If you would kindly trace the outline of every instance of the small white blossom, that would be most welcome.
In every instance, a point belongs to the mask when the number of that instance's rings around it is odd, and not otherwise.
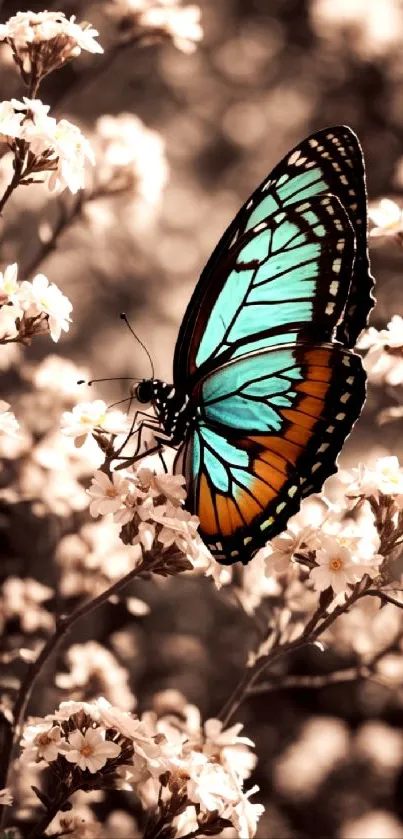
[[[105,515],[113,513],[120,509],[129,489],[129,484],[128,480],[117,472],[112,472],[112,481],[107,474],[101,470],[97,470],[94,476],[90,487],[87,492],[93,500],[90,502],[90,514],[95,517],[99,515]]]
[[[12,806],[13,802],[13,797],[10,789],[9,788],[5,788],[0,790],[0,806]]]
[[[12,304],[1,305],[0,312],[0,337],[9,339],[16,338],[19,332],[19,328],[17,322],[19,323],[24,314],[23,310],[20,306]]]
[[[109,433],[117,435],[126,433],[129,429],[129,424],[127,416],[118,410],[108,411],[106,404],[103,400],[95,400],[92,402],[80,403],[74,407],[71,412],[64,412],[62,416],[62,429],[63,433],[76,439],[76,445],[79,446],[83,444],[87,436],[97,429]]]
[[[55,284],[49,282],[46,276],[39,274],[31,282],[25,281],[21,283],[20,290],[20,299],[27,318],[39,316],[43,314],[47,316],[50,335],[54,342],[58,342],[62,330],[67,333],[71,319],[72,304],[62,293]]]
[[[16,113],[12,103],[8,101],[4,101],[0,103],[0,138],[2,142],[9,142],[13,139],[21,137],[21,123],[24,115]]]
[[[25,726],[21,747],[23,751],[22,759],[27,763],[36,762],[42,759],[48,763],[56,760],[60,752],[62,752],[64,747],[64,742],[61,737],[61,730],[59,726],[49,725],[48,721]]]
[[[24,631],[28,633],[34,632],[39,628],[51,629],[53,625],[53,620],[51,614],[41,604],[50,599],[54,593],[52,589],[31,578],[22,579],[14,576],[9,576],[2,585],[0,601],[0,624],[9,619],[18,618]]]
[[[163,30],[171,37],[174,45],[180,50],[185,53],[190,54],[195,51],[197,42],[201,41],[203,37],[203,30],[200,21],[201,13],[200,8],[196,5],[191,5],[183,8],[165,4],[163,5],[155,5],[143,11],[139,17],[139,24],[152,30]]]
[[[124,737],[133,741],[135,747],[136,753],[145,759],[151,759],[158,756],[159,750],[153,740],[149,735],[142,721],[132,714],[121,710],[111,705],[104,697],[100,697],[95,704],[101,721],[107,727],[116,729]]]
[[[96,141],[100,149],[98,168],[101,181],[109,183],[111,191],[120,189],[124,185],[129,189],[133,189],[137,195],[153,206],[157,204],[167,180],[168,174],[164,141],[158,133],[146,127],[139,117],[129,113],[122,113],[117,116],[104,115],[96,121]]]
[[[316,558],[317,566],[310,571],[310,577],[316,590],[321,591],[331,587],[335,594],[345,593],[348,586],[355,584],[367,574],[372,577],[377,575],[379,565],[382,560],[381,556],[375,555],[371,558],[365,557],[365,562],[360,562],[353,551],[353,547],[343,543],[333,536],[325,534],[320,535],[321,546],[316,551]]]
[[[17,420],[12,411],[7,410],[11,406],[6,402],[0,399],[0,432],[4,433],[16,438],[20,438],[20,426]]]
[[[20,287],[17,280],[18,270],[17,262],[7,266],[4,272],[0,272],[0,305],[7,303],[17,303]]]
[[[379,331],[372,326],[362,334],[357,345],[359,349],[368,350],[364,360],[364,365],[370,379],[376,384],[386,383],[395,386],[403,384],[403,318],[395,314],[385,329]]]
[[[249,749],[255,745],[248,737],[240,737],[239,734],[243,727],[242,723],[238,723],[223,731],[223,723],[217,719],[210,719],[205,722],[204,727],[205,736],[203,748],[203,753],[213,757],[220,757],[221,762],[231,768],[231,770],[239,779],[243,780],[249,777],[256,764],[256,756]]]
[[[238,800],[238,790],[225,768],[219,764],[210,762],[206,756],[198,752],[191,752],[186,759],[186,770],[190,776],[187,785],[187,790],[190,801],[199,804],[201,811],[206,813],[217,811],[221,814],[228,803],[235,804]]]
[[[48,185],[50,190],[69,188],[74,194],[85,185],[85,164],[87,160],[93,165],[95,161],[94,154],[88,141],[77,126],[65,119],[58,121],[49,115],[49,106],[45,105],[39,100],[34,100],[23,96],[23,101],[12,99],[11,104],[15,112],[23,119],[19,136],[28,144],[30,152],[42,161],[35,169],[34,174],[49,172]]]
[[[374,469],[370,469],[361,464],[358,469],[353,469],[352,473],[355,479],[348,487],[346,491],[346,495],[354,497],[368,497],[373,496],[379,500],[379,494],[390,495],[396,496],[396,499],[399,504],[403,502],[403,470],[396,456],[387,456],[389,457],[378,458]]]
[[[370,236],[376,237],[387,236],[391,236],[395,235],[403,230],[403,217],[402,210],[396,202],[387,198],[383,198],[376,204],[370,204],[368,214],[370,219],[375,226],[370,231]]]
[[[102,53],[103,49],[94,39],[99,33],[88,24],[82,27],[76,23],[74,14],[69,20],[63,12],[19,12],[9,18],[7,22],[0,26],[0,40],[12,40],[14,47],[25,48],[34,43],[38,44],[42,41],[50,41],[61,36],[70,43],[64,46],[64,60],[71,55],[79,55],[82,49],[95,53]]]
[[[103,735],[100,730],[88,728],[85,734],[77,730],[69,734],[69,740],[65,751],[64,756],[69,762],[74,763],[84,771],[87,770],[91,773],[96,773],[105,765],[108,759],[116,758],[121,753],[121,748],[118,744],[106,739]]]
[[[258,820],[264,812],[264,805],[252,803],[249,799],[251,795],[259,791],[259,786],[254,786],[245,794],[240,791],[240,800],[235,806],[230,808],[227,813],[223,815],[230,819],[232,823],[238,832],[239,837],[243,839],[253,839],[256,833]]]
[[[57,157],[57,167],[50,177],[49,186],[50,191],[62,190],[67,186],[74,195],[85,186],[85,163],[87,159],[94,166],[95,158],[91,146],[78,127],[67,120],[61,119],[52,133],[52,148]]]

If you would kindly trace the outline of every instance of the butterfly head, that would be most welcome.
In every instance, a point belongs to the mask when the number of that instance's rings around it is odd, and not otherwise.
[[[155,382],[151,379],[144,379],[140,381],[135,390],[135,397],[137,401],[143,404],[148,404],[154,401],[154,390]]]

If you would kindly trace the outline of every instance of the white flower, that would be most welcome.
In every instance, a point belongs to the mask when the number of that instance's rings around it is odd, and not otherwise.
[[[331,587],[336,595],[345,592],[348,586],[357,583],[366,574],[374,577],[378,572],[378,566],[382,560],[381,556],[375,555],[371,558],[365,557],[366,562],[360,562],[353,552],[352,548],[333,536],[321,533],[321,545],[316,552],[316,558],[317,566],[311,570],[310,574],[315,590],[322,591]]]
[[[127,188],[133,188],[137,194],[150,204],[154,205],[158,203],[162,190],[166,183],[168,175],[164,141],[158,133],[146,127],[139,117],[129,113],[122,113],[117,116],[104,115],[97,120],[96,127],[96,139],[100,147],[100,159],[98,165],[100,169],[101,181],[111,182],[111,189],[115,183],[117,188],[122,182],[127,184]]]
[[[17,303],[18,301],[19,285],[17,280],[18,268],[17,263],[12,264],[7,266],[3,274],[0,271],[0,305],[7,303]]]
[[[96,429],[101,430],[107,433],[118,434],[127,432],[129,428],[128,419],[126,415],[117,410],[108,412],[106,404],[103,400],[96,400],[92,402],[80,403],[74,407],[71,412],[64,412],[62,416],[62,430],[65,435],[75,437],[77,446],[82,445],[86,437]]]
[[[94,703],[80,701],[69,700],[60,703],[59,708],[51,714],[49,714],[44,718],[47,720],[51,720],[68,721],[72,716],[81,712],[82,711],[89,716],[95,721],[99,722],[100,717],[98,709]]]
[[[23,307],[28,318],[40,316],[42,314],[47,315],[50,335],[54,342],[58,342],[62,330],[66,332],[68,331],[71,320],[70,314],[72,310],[72,304],[62,293],[55,284],[49,282],[46,276],[39,274],[30,282],[26,281],[21,283],[20,290],[20,299]]]
[[[395,386],[403,383],[403,318],[395,314],[385,329],[379,331],[372,326],[362,334],[357,345],[359,349],[368,350],[364,360],[365,368],[371,380],[377,384],[385,382],[390,385]]]
[[[17,337],[18,333],[17,320],[20,321],[23,316],[23,312],[22,307],[12,304],[1,305],[0,312],[0,337],[9,339]]]
[[[235,804],[238,799],[238,791],[235,784],[224,767],[217,763],[210,762],[206,756],[198,752],[192,752],[186,759],[186,770],[190,776],[187,785],[187,791],[189,800],[194,803],[199,804],[201,811],[206,813],[216,811],[221,815],[225,806],[230,802]]]
[[[49,106],[45,105],[39,100],[33,100],[23,96],[23,101],[12,99],[11,104],[14,109],[24,120],[21,127],[20,136],[29,144],[29,148],[32,153],[41,159],[41,166],[36,168],[35,174],[51,171],[48,183],[49,190],[69,188],[71,192],[75,193],[85,185],[85,164],[87,159],[91,164],[95,163],[94,154],[88,141],[77,126],[65,119],[58,121],[49,116]]]
[[[106,692],[112,702],[119,702],[119,707],[129,711],[136,702],[128,686],[128,673],[126,669],[120,666],[113,654],[104,646],[94,641],[79,644],[74,644],[69,648],[66,656],[70,670],[68,673],[58,673],[55,680],[57,686],[65,690],[74,690],[78,687],[83,688],[88,692],[88,686],[91,685],[91,692],[98,685],[102,685],[102,692]]]
[[[254,747],[253,741],[246,737],[240,737],[239,734],[243,727],[240,723],[233,725],[229,729],[223,730],[223,723],[217,719],[209,719],[204,723],[205,739],[202,753],[215,757],[219,756],[224,765],[228,765],[237,777],[242,780],[248,778],[256,764],[256,756],[250,751],[250,747]]]
[[[396,455],[380,458],[376,462],[375,469],[370,469],[361,464],[358,469],[351,470],[356,480],[346,489],[346,496],[367,497],[373,496],[379,500],[379,494],[390,495],[396,496],[398,503],[403,502],[403,470]]]
[[[7,142],[12,138],[19,138],[21,135],[21,123],[23,118],[23,114],[16,114],[12,102],[6,101],[0,102],[0,138],[2,142]]]
[[[100,697],[95,703],[101,722],[108,728],[114,728],[124,737],[133,741],[136,753],[141,757],[147,760],[158,756],[159,750],[153,740],[149,735],[142,721],[132,714],[121,710],[111,705],[104,697]]]
[[[237,830],[238,836],[244,839],[253,839],[256,833],[258,820],[263,813],[265,809],[263,805],[250,802],[249,797],[259,791],[259,786],[255,786],[245,794],[240,791],[240,801],[233,807],[228,808],[228,812],[223,815],[229,819]]]
[[[0,790],[0,806],[12,806],[13,802],[13,797],[9,788],[5,788]]]
[[[86,491],[93,499],[90,504],[90,514],[95,517],[99,515],[106,515],[115,512],[121,508],[125,497],[129,488],[129,481],[117,472],[112,472],[112,481],[107,474],[101,470],[97,470],[92,479],[91,487]]]
[[[396,202],[386,198],[382,198],[378,203],[370,205],[368,213],[370,219],[376,226],[370,231],[370,235],[375,237],[395,235],[397,233],[402,231],[403,227],[403,221],[402,210]]]
[[[18,577],[9,576],[2,585],[0,604],[0,616],[3,621],[12,618],[18,618],[24,631],[28,633],[34,632],[39,628],[49,629],[53,627],[53,620],[50,614],[41,604],[51,598],[54,593],[52,589],[31,578],[22,579]]]
[[[43,11],[38,13],[28,12],[18,12],[4,24],[0,26],[0,40],[9,39],[17,50],[26,50],[28,46],[34,44],[38,45],[42,42],[48,42],[58,38],[57,46],[55,43],[54,49],[58,46],[61,54],[60,58],[64,61],[71,57],[79,55],[82,49],[86,50],[92,53],[102,53],[103,49],[94,39],[99,33],[88,24],[78,25],[75,21],[75,15],[68,20],[64,13]]]
[[[94,154],[88,141],[81,132],[79,128],[67,120],[63,119],[57,123],[52,134],[52,148],[57,157],[58,163],[57,168],[49,178],[49,187],[51,191],[58,189],[63,190],[66,186],[74,194],[85,186],[85,163],[87,159],[94,165],[95,161]]]
[[[164,30],[172,39],[174,44],[177,48],[185,53],[189,54],[194,52],[196,48],[196,43],[202,39],[203,35],[203,30],[200,22],[201,12],[199,6],[193,5],[181,8],[165,5],[163,6],[153,6],[140,14],[139,20],[139,24],[148,28],[158,30]]]
[[[0,399],[0,432],[4,433],[16,438],[20,438],[20,426],[16,418],[12,412],[8,410],[10,404]]]
[[[69,741],[63,756],[70,762],[74,763],[84,771],[87,770],[91,773],[96,773],[105,765],[108,759],[116,758],[121,753],[121,747],[117,744],[105,738],[99,729],[93,729],[89,728],[85,734],[77,730],[69,734]]]
[[[26,762],[35,762],[42,759],[49,763],[57,759],[58,755],[63,751],[65,743],[61,738],[62,733],[59,726],[49,725],[49,722],[40,722],[40,723],[29,725],[24,729],[23,739],[21,743],[21,747],[23,751],[22,759]]]

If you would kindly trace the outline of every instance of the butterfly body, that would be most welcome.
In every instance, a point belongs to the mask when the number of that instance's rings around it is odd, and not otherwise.
[[[179,449],[174,468],[187,477],[187,508],[199,516],[201,536],[220,563],[248,562],[258,548],[282,530],[305,496],[320,490],[325,479],[336,470],[336,458],[362,408],[365,397],[365,378],[360,358],[351,350],[373,305],[366,241],[366,197],[363,160],[358,140],[349,128],[341,126],[314,134],[289,153],[243,207],[222,238],[203,271],[182,323],[175,351],[173,386],[154,380],[147,385],[164,440]]]

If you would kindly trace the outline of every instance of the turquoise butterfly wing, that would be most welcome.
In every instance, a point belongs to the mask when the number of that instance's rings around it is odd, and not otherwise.
[[[363,158],[357,138],[349,128],[339,126],[314,134],[290,152],[246,203],[220,241],[201,276],[191,300],[178,337],[174,362],[174,386],[195,408],[196,418],[176,461],[176,469],[187,474],[188,507],[199,516],[202,536],[220,562],[248,561],[260,546],[282,530],[306,494],[320,489],[325,479],[335,470],[335,460],[362,407],[365,396],[365,379],[360,359],[349,350],[364,326],[374,302],[367,250],[366,194]]]
[[[196,373],[206,359],[206,352],[198,352],[203,333],[208,332],[216,357],[223,350],[215,336],[219,334],[221,318],[225,318],[227,299],[239,278],[235,257],[243,242],[258,241],[259,225],[268,223],[284,211],[288,217],[292,210],[320,196],[332,194],[339,200],[353,231],[355,244],[352,270],[342,279],[350,285],[345,295],[343,316],[332,330],[322,333],[322,340],[337,338],[344,346],[353,347],[367,321],[368,315],[374,303],[371,293],[373,279],[370,273],[367,249],[367,219],[365,174],[362,152],[356,135],[346,125],[320,131],[306,139],[285,157],[242,208],[221,239],[202,273],[188,307],[179,333],[174,360],[174,378],[176,382]],[[323,294],[324,270],[317,259],[316,281],[311,290],[312,308]],[[298,338],[298,329],[303,329],[314,337],[318,334],[316,312],[301,326],[301,317],[297,318],[294,334]],[[249,315],[245,313],[243,319],[245,335],[250,321]],[[311,226],[308,219],[306,246],[310,243]],[[287,299],[288,278],[284,278],[284,299]],[[258,333],[253,331],[255,349],[259,338]],[[262,347],[266,345],[267,326],[264,332]],[[287,332],[292,334],[292,320],[287,325]],[[308,248],[299,252],[302,262]],[[315,262],[315,250],[313,246],[310,258]],[[266,323],[270,323],[271,313],[267,310]],[[299,256],[294,252],[296,264]],[[275,336],[275,325],[271,333]]]
[[[335,460],[352,424],[359,415],[365,395],[365,377],[359,357],[338,345],[298,343],[256,351],[232,360],[209,374],[198,385],[199,416],[197,424],[178,458],[177,468],[187,474],[189,506],[199,515],[201,536],[221,563],[249,562],[256,549],[283,530],[290,515],[297,511],[304,496],[321,488],[324,480],[336,469]]]

